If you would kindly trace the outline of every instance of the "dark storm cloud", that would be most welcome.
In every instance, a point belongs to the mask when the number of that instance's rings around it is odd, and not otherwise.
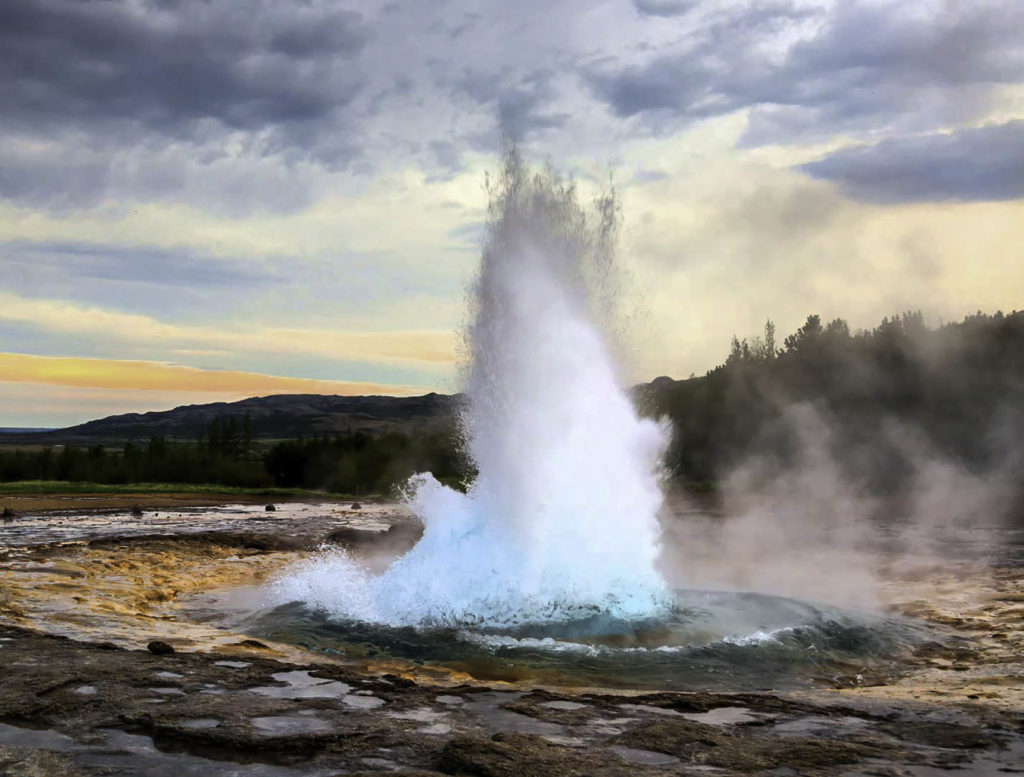
[[[210,129],[209,122],[231,129],[247,130],[322,119],[350,101],[360,85],[344,65],[366,42],[358,15],[324,5],[257,2],[247,3],[202,1],[130,3],[111,0],[5,0],[0,6],[0,77],[5,85],[3,124],[9,128],[49,131],[117,122],[179,137],[199,138]]]
[[[933,129],[985,110],[991,87],[1024,79],[1024,6],[1014,0],[952,4],[927,12],[916,4],[845,2],[828,11],[781,3],[737,6],[713,11],[708,22],[686,37],[675,50],[664,51],[640,64],[589,69],[584,75],[593,90],[620,117],[640,115],[657,124],[686,122],[743,108],[753,109],[744,143],[753,145],[898,125],[919,130]],[[780,53],[768,45],[776,36],[789,34],[796,40]]]
[[[5,0],[0,3],[0,85],[4,98],[0,119],[0,197],[30,207],[61,211],[89,208],[111,201],[178,200],[222,214],[243,215],[262,210],[285,212],[304,208],[330,188],[329,174],[341,171],[370,175],[402,156],[424,167],[433,181],[459,172],[462,149],[496,146],[503,134],[520,142],[564,123],[565,114],[551,109],[558,96],[550,88],[553,47],[534,48],[533,30],[523,26],[520,14],[538,10],[494,8],[485,15],[467,12],[459,1],[432,5],[410,2],[344,7],[336,0],[216,0]],[[481,43],[481,34],[518,43],[497,57],[494,45]]]
[[[0,117],[0,196],[28,206],[58,211],[95,206],[108,198],[146,201],[175,197],[221,213],[238,214],[260,209],[292,210],[306,206],[314,196],[309,168],[342,169],[357,155],[359,127],[348,115],[365,82],[356,61],[369,36],[360,16],[330,3],[292,3],[185,0],[4,0],[0,5],[0,84],[4,98]]]
[[[684,15],[699,4],[699,0],[633,0],[635,8],[642,14],[650,16],[672,17]]]
[[[629,65],[618,70],[605,66],[587,71],[584,75],[596,95],[607,102],[615,114],[621,117],[650,113],[659,113],[689,120],[727,113],[749,104],[752,95],[749,81],[764,78],[767,63],[757,46],[795,23],[814,16],[817,12],[799,8],[787,3],[767,3],[756,6],[714,8],[707,22],[687,33],[679,45],[670,47],[641,64]]]
[[[986,201],[1024,198],[1024,119],[1007,123],[950,133],[888,140],[873,146],[843,150],[801,168],[814,177],[834,181],[850,196],[865,201],[886,203],[924,201]]]
[[[385,4],[319,0],[0,0],[0,197],[24,206],[60,212],[137,202],[172,201],[227,216],[301,210],[346,183],[337,171],[365,177],[398,164],[420,166],[432,182],[461,173],[469,152],[493,152],[505,137],[546,155],[606,157],[610,139],[621,145],[654,132],[672,132],[696,120],[748,109],[745,144],[790,143],[844,133],[925,133],[978,121],[989,109],[992,87],[1024,80],[1024,6],[1017,0],[986,0],[948,4],[806,0],[650,0],[596,5],[585,0],[521,0],[514,4],[398,0]]]
[[[308,165],[296,166],[264,155],[237,158],[212,144],[205,147],[191,142],[157,146],[141,138],[134,144],[114,145],[82,132],[62,142],[34,143],[29,139],[6,139],[0,135],[0,196],[31,207],[60,213],[96,206],[109,199],[141,203],[176,197],[220,215],[242,215],[257,210],[292,211],[306,206],[315,199],[315,176]]]

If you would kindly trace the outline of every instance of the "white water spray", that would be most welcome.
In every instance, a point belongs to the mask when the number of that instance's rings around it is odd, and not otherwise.
[[[478,477],[466,495],[445,487],[427,473],[410,480],[407,499],[426,527],[421,542],[377,577],[343,554],[328,554],[295,570],[276,585],[279,599],[302,600],[340,617],[397,625],[493,625],[570,619],[601,612],[625,619],[657,614],[666,600],[666,588],[654,565],[659,546],[656,513],[662,501],[657,472],[668,434],[655,422],[639,419],[626,392],[620,388],[611,351],[597,320],[605,303],[615,221],[611,200],[604,202],[593,225],[577,203],[575,190],[549,173],[532,175],[512,150],[492,195],[481,268],[474,290],[474,317],[466,335],[470,360],[466,387],[469,403],[464,422],[468,451],[478,468]]]

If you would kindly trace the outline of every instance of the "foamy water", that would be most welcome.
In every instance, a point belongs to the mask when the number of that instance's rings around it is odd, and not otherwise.
[[[577,203],[575,192],[548,175],[532,176],[512,153],[492,199],[490,221],[473,298],[473,318],[467,332],[470,361],[465,385],[470,404],[464,419],[467,448],[480,473],[467,494],[447,488],[425,473],[411,479],[407,499],[426,527],[421,542],[377,577],[342,553],[327,554],[292,571],[275,585],[275,600],[309,602],[339,617],[396,625],[496,623],[569,619],[591,610],[628,618],[654,615],[665,607],[667,589],[655,568],[658,545],[657,511],[662,501],[657,469],[668,438],[663,426],[638,418],[619,380],[607,339],[595,313],[608,291],[595,282],[607,277],[614,231],[613,208],[604,208],[591,222]]]

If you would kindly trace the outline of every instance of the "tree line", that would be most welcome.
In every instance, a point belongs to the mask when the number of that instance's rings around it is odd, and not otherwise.
[[[71,445],[30,450],[0,451],[0,481],[51,480],[121,484],[145,482],[222,485],[252,488],[275,487],[316,489],[346,494],[386,493],[418,471],[431,471],[441,480],[458,486],[470,473],[454,426],[416,434],[389,432],[379,435],[356,432],[315,435],[307,439],[282,441],[262,449],[253,441],[248,419],[213,419],[206,432],[193,442],[170,441],[156,435],[143,445],[128,443],[118,450],[96,445],[85,447]]]
[[[853,332],[843,318],[825,322],[815,314],[777,346],[774,323],[767,321],[763,334],[750,338],[734,337],[726,360],[704,376],[684,381],[656,380],[638,392],[636,400],[644,415],[670,418],[675,433],[665,461],[672,478],[693,484],[715,483],[751,453],[775,457],[783,466],[797,455],[798,441],[786,413],[796,403],[810,404],[829,427],[829,454],[851,477],[876,490],[892,490],[904,479],[915,458],[925,451],[977,471],[1016,468],[1024,477],[1024,312],[969,315],[962,321],[929,328],[919,310],[884,318],[876,328]]]

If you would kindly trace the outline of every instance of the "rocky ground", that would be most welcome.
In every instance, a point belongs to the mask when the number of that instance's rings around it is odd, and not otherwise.
[[[482,682],[451,672],[412,665],[342,662],[183,619],[178,603],[188,593],[261,581],[328,535],[359,550],[413,542],[415,531],[376,532],[385,525],[407,526],[407,518],[391,506],[363,506],[358,529],[344,509],[304,516],[302,543],[292,520],[280,531],[223,531],[181,536],[110,537],[59,545],[10,548],[0,555],[0,758],[0,775],[332,775],[370,773],[473,775],[911,775],[1024,773],[1024,717],[1022,713],[1024,569],[963,562],[892,581],[894,607],[939,626],[940,640],[921,645],[906,676],[892,685],[789,693],[641,693],[533,688]]]
[[[0,494],[0,509],[6,508],[18,515],[37,515],[44,512],[65,511],[131,510],[135,505],[147,510],[174,510],[180,508],[207,506],[225,500],[240,504],[264,504],[268,502],[293,502],[308,501],[308,497],[298,496],[271,496],[251,494],[237,494],[218,496],[209,492],[168,491],[151,493],[51,494]]]

